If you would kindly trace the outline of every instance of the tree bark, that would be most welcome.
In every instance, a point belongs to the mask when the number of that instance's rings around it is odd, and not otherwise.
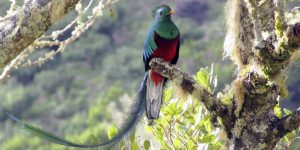
[[[44,33],[49,29],[49,27],[62,18],[66,14],[75,7],[79,0],[27,0],[24,5],[22,9],[8,16],[0,21],[0,68],[7,64],[18,55]]]

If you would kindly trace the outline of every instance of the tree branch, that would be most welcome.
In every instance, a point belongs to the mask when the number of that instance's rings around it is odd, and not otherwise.
[[[23,51],[27,47],[35,41],[39,37],[45,32],[49,29],[49,27],[62,18],[66,14],[75,7],[79,0],[28,0],[24,5],[22,9],[14,14],[13,14],[2,20],[0,20],[0,67],[2,67],[8,63]]]
[[[201,102],[203,103],[213,116],[217,116],[221,118],[224,124],[226,130],[231,128],[232,123],[233,123],[232,119],[234,119],[233,111],[228,109],[230,108],[226,105],[223,105],[219,99],[207,90],[201,85],[196,82],[193,78],[193,77],[182,71],[178,68],[169,64],[162,59],[158,58],[153,58],[150,63],[150,65],[151,69],[165,77],[171,80],[179,87],[180,87],[186,92],[190,94],[196,98]]]
[[[298,128],[299,128],[300,124],[300,109],[299,109],[295,111],[291,114],[284,117],[280,119],[279,120],[275,128],[278,130],[274,130],[275,134],[275,135],[277,138],[281,138],[288,133]]]

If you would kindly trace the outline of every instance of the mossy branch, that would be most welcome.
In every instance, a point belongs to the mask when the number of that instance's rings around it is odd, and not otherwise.
[[[79,0],[36,0],[34,1],[30,0],[25,2],[25,3],[21,10],[18,11],[13,14],[8,14],[8,16],[0,21],[0,67],[2,67],[9,63],[12,59],[16,58],[22,51],[30,45],[38,38],[49,29],[49,27],[62,18],[66,14],[75,7]]]
[[[169,79],[179,87],[183,89],[184,92],[188,93],[196,98],[206,106],[206,107],[210,112],[212,115],[221,117],[226,127],[227,123],[229,126],[231,118],[233,111],[230,111],[228,106],[227,105],[223,105],[220,100],[201,85],[196,82],[192,76],[182,71],[178,68],[166,62],[162,59],[158,58],[153,58],[150,63],[150,65],[151,69],[165,77]]]

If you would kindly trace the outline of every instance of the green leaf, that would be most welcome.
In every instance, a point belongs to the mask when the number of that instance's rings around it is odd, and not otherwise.
[[[118,131],[117,127],[113,125],[113,126],[109,128],[107,132],[108,134],[108,138],[111,139],[117,135]]]
[[[287,140],[285,141],[289,143],[290,142],[297,136],[295,131],[294,131],[292,132],[291,132],[285,135],[285,138],[283,139]]]
[[[164,102],[168,102],[172,97],[172,88],[166,88],[168,89],[164,90]]]
[[[279,118],[283,117],[282,116],[281,108],[280,108],[278,104],[274,107],[274,114]]]
[[[157,134],[160,139],[163,139],[164,133],[164,132],[161,128],[157,128],[157,131],[156,129],[157,133],[156,131]]]
[[[135,142],[131,142],[131,150],[139,150],[138,144],[134,141]]]
[[[170,103],[172,104],[169,104],[168,108],[168,112],[172,115],[176,114],[176,105],[178,104],[174,103]]]
[[[202,118],[198,125],[200,127],[205,126],[206,123],[209,122],[210,118],[209,115],[207,115],[203,118]]]
[[[220,150],[222,146],[221,142],[214,142],[216,143],[209,144],[209,145],[208,149],[213,150]]]
[[[194,116],[190,115],[186,117],[193,126],[195,123],[195,121]]]
[[[149,140],[145,140],[143,144],[145,150],[149,150],[151,145]]]
[[[206,120],[204,124],[205,128],[209,134],[210,133],[213,131],[213,127],[210,121],[211,120]]]
[[[151,133],[152,135],[153,133],[153,128],[149,126],[145,126],[145,129],[146,131]]]
[[[188,149],[191,150],[196,148],[196,146],[192,140],[188,140],[187,143]]]
[[[201,142],[206,143],[213,143],[214,142],[216,138],[215,135],[211,134],[205,134],[207,135],[203,135],[201,138]]]
[[[211,91],[210,87],[209,74],[208,68],[201,68],[197,73],[197,74],[195,78],[196,81],[204,86],[204,88],[209,89],[207,90]]]
[[[292,111],[288,109],[284,108],[283,111],[284,111],[286,115],[288,115],[292,114]]]
[[[174,141],[175,148],[178,149],[181,147],[181,142],[177,137]]]

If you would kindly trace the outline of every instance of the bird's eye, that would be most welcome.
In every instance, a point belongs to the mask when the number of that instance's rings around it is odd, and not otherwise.
[[[162,12],[160,10],[159,14],[162,15]]]

